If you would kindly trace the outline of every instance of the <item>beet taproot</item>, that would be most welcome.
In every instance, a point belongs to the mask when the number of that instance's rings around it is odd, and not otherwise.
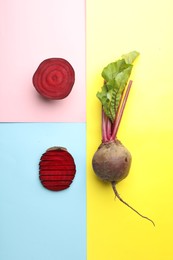
[[[154,225],[156,224],[149,218],[145,216],[140,213],[121,198],[117,191],[116,187],[117,183],[118,183],[128,176],[130,169],[132,158],[131,154],[125,146],[118,140],[117,135],[120,124],[127,100],[132,84],[132,80],[128,81],[131,73],[133,60],[140,54],[134,51],[125,55],[123,55],[121,59],[115,62],[111,63],[103,69],[102,74],[104,81],[101,92],[97,92],[97,96],[101,102],[102,106],[102,142],[99,146],[97,150],[94,154],[92,160],[92,166],[95,173],[102,181],[110,182],[112,186],[115,196],[123,203],[134,211],[143,218],[147,219]]]
[[[143,218],[144,218],[150,221],[155,227],[155,223],[149,218],[145,216],[140,213],[121,198],[116,188],[116,184],[124,179],[128,176],[131,164],[132,158],[130,153],[127,149],[120,141],[116,139],[115,141],[111,141],[106,143],[102,143],[98,148],[98,149],[95,153],[92,160],[92,166],[95,173],[102,181],[110,182],[112,186],[115,196],[123,203],[134,211]]]
[[[116,139],[115,141],[111,141],[106,143],[102,143],[94,155],[92,161],[93,168],[97,176],[104,181],[112,182],[116,182],[117,183],[126,178],[129,172],[132,158],[130,153],[125,146],[124,147],[120,141]]]
[[[52,147],[46,150],[46,151],[41,157],[39,165],[39,178],[43,186],[48,189],[54,191],[58,191],[66,189],[70,186],[75,176],[76,170],[76,168],[74,160],[72,156],[67,150],[66,148],[60,147]]]
[[[50,58],[41,62],[34,74],[32,80],[34,86],[38,93],[47,99],[58,100],[66,98],[70,93],[73,87],[75,80],[75,72],[71,64],[66,60],[62,58]]]

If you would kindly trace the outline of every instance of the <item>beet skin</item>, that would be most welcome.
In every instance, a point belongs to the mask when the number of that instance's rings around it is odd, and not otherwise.
[[[130,169],[131,163],[132,158],[130,152],[124,147],[120,141],[116,139],[117,140],[106,143],[102,143],[96,152],[93,157],[92,163],[94,171],[99,178],[105,181],[112,182],[116,182],[116,183],[124,179],[128,174]]]

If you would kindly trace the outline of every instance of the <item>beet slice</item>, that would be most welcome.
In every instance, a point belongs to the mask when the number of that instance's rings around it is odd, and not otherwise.
[[[39,178],[43,186],[47,189],[54,191],[58,191],[66,189],[70,186],[75,176],[76,170],[76,168],[74,160],[72,156],[66,149],[67,148],[59,147],[51,147],[41,156],[39,164]]]
[[[71,91],[75,81],[75,72],[71,64],[66,60],[62,58],[50,58],[41,62],[34,74],[32,80],[34,86],[37,91],[44,97],[49,99],[58,100],[63,99],[69,95]]]

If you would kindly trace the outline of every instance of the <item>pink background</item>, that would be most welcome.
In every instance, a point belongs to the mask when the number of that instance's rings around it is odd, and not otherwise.
[[[85,92],[86,88],[85,83],[85,1],[83,0],[25,0],[6,0],[0,2],[0,96],[0,122],[45,122],[43,121],[51,122],[58,121],[65,122],[85,122]],[[74,86],[69,96],[63,100],[57,101],[45,100],[38,94],[32,84],[32,77],[40,62],[47,58],[58,57],[67,59],[71,64],[75,70],[76,78]]]

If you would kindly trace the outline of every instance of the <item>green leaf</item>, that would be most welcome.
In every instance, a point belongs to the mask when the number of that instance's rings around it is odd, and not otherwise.
[[[104,68],[102,72],[102,76],[104,79],[104,84],[102,87],[101,92],[98,92],[97,95],[102,104],[103,108],[104,111],[107,116],[112,122],[113,124],[120,103],[121,97],[126,86],[132,70],[133,66],[132,64],[139,54],[138,52],[134,51],[129,53],[122,56],[122,58],[116,61],[109,64]]]
[[[128,54],[122,55],[122,59],[124,59],[127,64],[132,64],[137,57],[139,56],[139,52],[135,51],[129,53]]]
[[[115,79],[118,73],[121,72],[128,67],[128,65],[125,61],[124,59],[120,60],[117,60],[119,61],[108,64],[108,66],[104,68],[102,72],[102,76],[105,80],[106,81],[112,80]]]

